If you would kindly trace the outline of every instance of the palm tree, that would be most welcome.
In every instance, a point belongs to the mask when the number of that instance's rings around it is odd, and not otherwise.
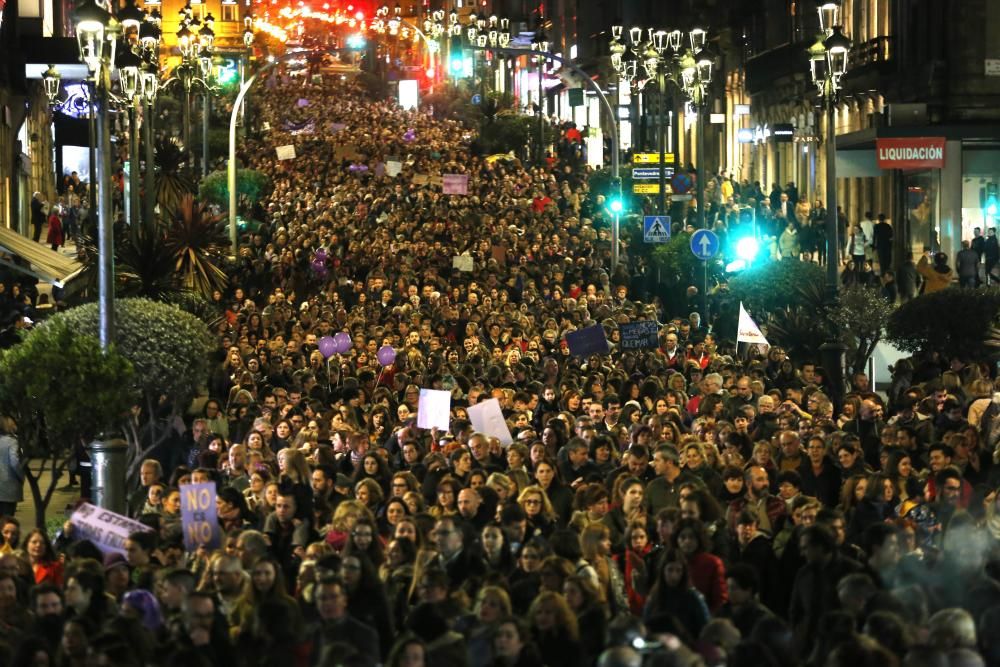
[[[229,279],[221,267],[225,259],[225,254],[228,244],[223,216],[211,215],[204,204],[197,204],[192,195],[183,196],[164,238],[164,246],[174,260],[174,273],[182,289],[200,294],[208,298],[215,289],[224,290]]]
[[[168,137],[155,140],[154,144],[156,168],[156,199],[164,218],[171,219],[180,205],[182,198],[186,195],[193,193],[196,189],[195,183],[187,174],[187,155],[179,139],[175,137]]]

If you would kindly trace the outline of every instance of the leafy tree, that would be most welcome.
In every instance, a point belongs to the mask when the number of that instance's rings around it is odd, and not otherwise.
[[[38,527],[44,528],[46,511],[60,477],[77,445],[84,446],[122,418],[134,401],[132,364],[113,347],[106,353],[102,352],[97,337],[81,332],[64,319],[54,318],[30,332],[22,342],[0,355],[0,413],[9,415],[18,423],[17,437],[23,453],[23,469],[31,491]],[[41,471],[48,468],[51,473],[48,488],[41,488]],[[28,465],[29,460],[40,460],[42,469],[35,473]]]
[[[135,476],[142,459],[157,452],[169,441],[170,431],[156,417],[169,418],[186,407],[197,390],[207,379],[209,372],[209,355],[213,347],[206,324],[196,317],[174,306],[140,298],[118,300],[115,305],[117,351],[130,361],[135,370],[135,385],[140,392],[144,423],[136,426],[129,422],[124,428],[129,445],[129,477]],[[84,305],[54,316],[52,321],[63,321],[72,330],[87,335],[97,335],[98,309],[96,303]],[[140,431],[145,433],[140,442]]]
[[[927,351],[937,351],[948,357],[960,357],[969,359],[990,354],[991,350],[985,341],[1000,312],[1000,288],[987,288],[971,289],[953,287],[922,295],[900,306],[890,317],[887,328],[887,340],[899,349],[910,352]]]
[[[893,306],[882,297],[877,289],[859,286],[851,286],[840,291],[836,306],[829,313],[829,317],[839,335],[848,348],[848,364],[853,372],[862,372],[884,334],[888,322],[893,312]]]
[[[815,263],[790,260],[761,263],[748,269],[729,281],[729,290],[734,298],[744,303],[747,308],[758,313],[775,313],[782,308],[804,306],[810,305],[810,300],[800,288],[807,285],[822,287],[825,283],[825,270]]]
[[[247,204],[252,205],[258,201],[266,192],[269,186],[269,180],[266,174],[258,170],[248,169],[237,169],[237,197]],[[229,201],[228,174],[226,171],[216,171],[209,174],[201,181],[199,192],[200,199],[205,202],[227,208]]]

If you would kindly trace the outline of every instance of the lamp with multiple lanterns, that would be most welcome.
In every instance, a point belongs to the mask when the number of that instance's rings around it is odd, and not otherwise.
[[[181,84],[184,98],[182,105],[182,140],[185,150],[189,152],[191,128],[191,92],[196,83],[201,89],[203,107],[202,140],[202,176],[207,175],[208,165],[208,127],[210,112],[210,99],[209,94],[213,89],[214,18],[211,13],[206,15],[203,22],[195,16],[189,1],[179,12],[179,28],[176,34],[181,63],[176,67],[171,78],[164,83],[164,87],[176,80]],[[247,40],[246,30],[243,38]],[[249,36],[252,42],[252,31]]]
[[[614,25],[610,50],[611,63],[620,79],[640,92],[649,81],[656,81],[659,93],[658,116],[659,182],[658,206],[660,215],[666,214],[666,185],[665,170],[667,121],[666,116],[667,84],[672,83],[682,91],[696,111],[699,123],[697,136],[698,146],[698,204],[699,226],[705,227],[704,204],[704,114],[715,60],[717,56],[712,46],[707,41],[708,33],[704,28],[696,27],[685,33],[681,31],[634,27],[628,30],[628,46],[624,42],[624,26]]]

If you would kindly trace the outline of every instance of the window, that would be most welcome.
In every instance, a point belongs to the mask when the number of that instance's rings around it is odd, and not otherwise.
[[[221,22],[238,22],[239,20],[238,4],[223,3],[221,6]]]

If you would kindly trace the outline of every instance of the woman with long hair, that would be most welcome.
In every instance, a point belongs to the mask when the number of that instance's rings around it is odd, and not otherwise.
[[[583,663],[584,654],[580,640],[579,629],[576,616],[570,608],[561,592],[543,591],[535,598],[527,614],[543,661],[548,667],[577,667]]]
[[[237,601],[232,612],[232,624],[230,632],[240,645],[256,632],[257,610],[266,603],[280,605],[292,628],[301,633],[303,622],[302,616],[297,601],[286,591],[285,582],[280,563],[271,556],[266,556],[255,562],[250,571],[250,585],[244,587],[244,592]]]
[[[565,525],[571,516],[573,501],[573,494],[569,487],[562,483],[557,464],[553,458],[545,457],[536,463],[534,474],[537,485],[544,490],[554,510],[561,525]]]
[[[381,507],[384,499],[384,493],[380,484],[370,477],[366,477],[358,481],[354,486],[354,494],[356,499],[361,502],[371,511],[373,515],[379,513]]]
[[[582,645],[585,655],[585,664],[594,664],[604,647],[608,617],[608,610],[601,596],[599,589],[594,586],[590,578],[574,574],[564,582],[563,593],[567,603],[576,617]]]
[[[711,544],[702,521],[698,519],[684,518],[679,521],[672,535],[672,547],[678,550],[687,560],[687,568],[691,582],[703,595],[709,608],[713,613],[728,601],[728,591],[726,583],[725,568],[721,559],[710,552]]]
[[[489,523],[482,530],[480,536],[485,558],[491,571],[505,576],[513,570],[515,565],[514,556],[510,549],[510,545],[505,533],[497,523]]]
[[[911,456],[906,450],[899,448],[893,448],[889,453],[885,470],[887,475],[894,485],[897,499],[901,502],[921,496],[922,492],[919,481],[913,471]]]
[[[690,583],[687,561],[684,555],[675,549],[667,549],[657,562],[654,582],[647,599],[642,618],[645,625],[651,630],[655,627],[658,632],[669,631],[675,634],[686,634],[682,639],[687,643],[698,637],[711,616],[702,594]],[[674,618],[681,626],[676,628]]]
[[[646,521],[642,520],[636,520],[629,523],[625,531],[624,548],[623,552],[613,557],[622,573],[629,610],[633,615],[641,616],[646,599],[645,594],[634,586],[634,577],[645,571],[646,557],[651,551],[653,547]]]
[[[438,482],[436,492],[437,502],[428,510],[431,515],[437,519],[446,516],[457,514],[458,510],[457,505],[457,497],[461,487],[457,479],[447,475]]]
[[[620,551],[624,546],[624,531],[630,522],[638,520],[645,520],[645,510],[643,503],[645,488],[644,482],[638,478],[624,474],[616,480],[613,488],[611,509],[602,520],[609,528],[614,551]]]
[[[617,568],[611,558],[611,548],[610,529],[602,523],[593,523],[584,528],[580,538],[581,547],[583,558],[593,567],[597,574],[600,586],[601,598],[607,602],[611,614],[616,614],[622,612],[628,608],[624,582],[621,575],[621,571]]]
[[[382,539],[378,533],[376,523],[366,516],[362,516],[357,519],[352,530],[344,553],[364,554],[377,569],[383,564],[385,557]]]
[[[311,522],[313,517],[313,492],[311,484],[311,470],[302,451],[286,448],[279,451],[277,457],[280,474],[280,483],[283,489],[291,490],[295,496],[296,506],[295,518],[305,521]]]
[[[869,526],[896,518],[897,495],[895,486],[890,477],[881,473],[875,473],[868,478],[867,486],[864,496],[855,508],[847,524],[847,539],[854,544],[862,543],[865,532]]]
[[[540,486],[532,485],[522,490],[517,500],[527,518],[528,524],[526,535],[540,534],[547,537],[556,529],[557,516],[544,490]]]
[[[55,551],[52,544],[44,530],[36,528],[29,531],[24,540],[25,550],[32,568],[35,584],[49,583],[62,587],[64,574],[63,565]]]
[[[392,490],[392,486],[393,475],[384,459],[375,452],[368,452],[363,457],[355,471],[352,480],[355,485],[363,479],[373,479],[382,489],[384,497],[388,496]]]

